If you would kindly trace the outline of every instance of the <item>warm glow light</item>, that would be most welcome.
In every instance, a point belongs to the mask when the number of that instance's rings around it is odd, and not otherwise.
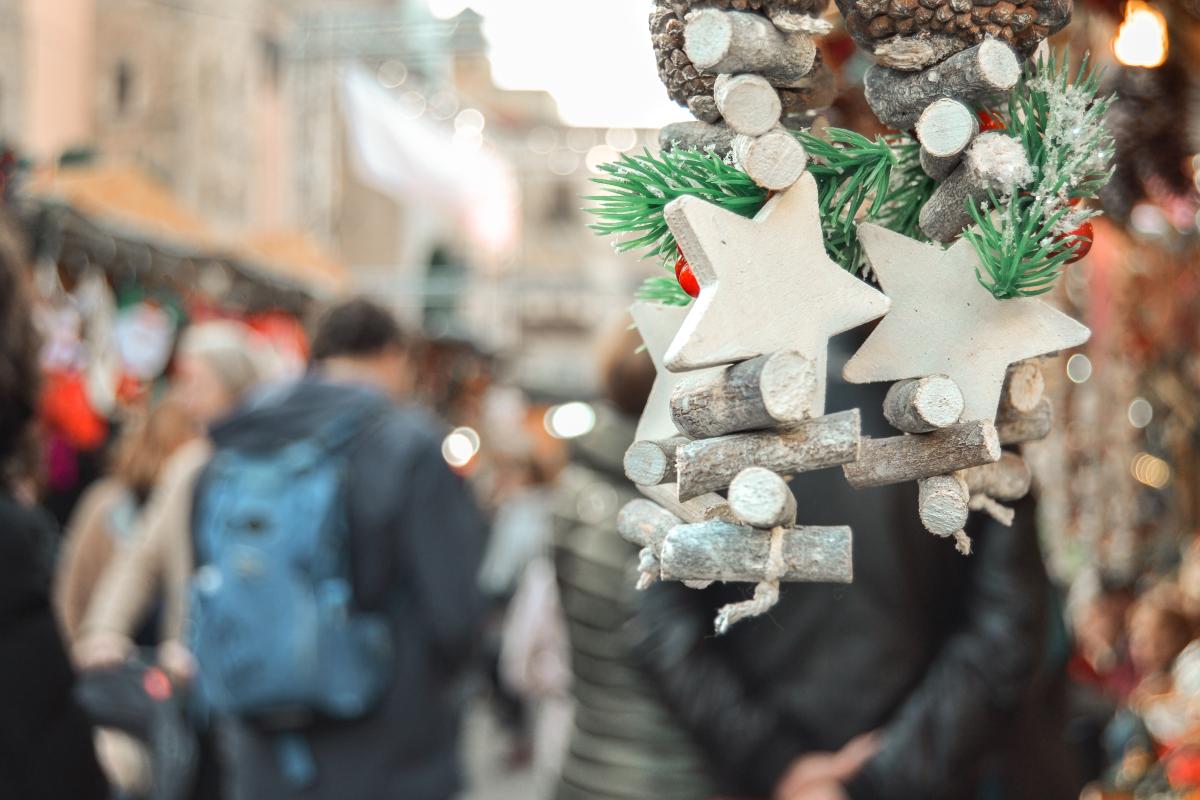
[[[548,433],[555,438],[566,439],[578,438],[589,433],[594,429],[596,421],[595,412],[591,406],[582,402],[573,402],[562,405],[551,407],[547,412],[545,418],[545,427]]]
[[[1163,489],[1171,480],[1171,470],[1169,464],[1162,459],[1147,453],[1140,453],[1134,459],[1131,465],[1131,474],[1138,482],[1155,489]]]
[[[1168,46],[1167,24],[1163,14],[1142,0],[1129,0],[1126,6],[1124,19],[1113,42],[1113,51],[1118,61],[1127,66],[1150,68],[1161,66],[1167,58]]]
[[[460,427],[448,434],[442,443],[442,454],[447,463],[453,468],[460,469],[467,466],[477,454],[481,445],[481,441],[477,432],[467,427]]]

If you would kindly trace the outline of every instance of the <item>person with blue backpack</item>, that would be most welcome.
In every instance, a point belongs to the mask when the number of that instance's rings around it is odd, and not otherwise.
[[[302,381],[268,390],[211,431],[215,454],[198,481],[191,518],[195,565],[190,592],[189,641],[197,663],[196,690],[217,721],[231,799],[292,798],[447,800],[460,789],[457,753],[461,675],[477,639],[483,609],[475,585],[485,528],[468,485],[450,470],[441,453],[441,424],[427,411],[405,403],[415,379],[404,336],[389,311],[360,298],[331,308],[321,319],[313,339],[311,372]]]

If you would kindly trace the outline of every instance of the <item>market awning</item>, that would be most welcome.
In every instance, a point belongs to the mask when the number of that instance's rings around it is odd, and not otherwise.
[[[348,267],[312,237],[302,231],[282,229],[259,232],[242,241],[238,251],[255,264],[274,272],[303,281],[324,293],[335,294],[346,290],[350,281]]]

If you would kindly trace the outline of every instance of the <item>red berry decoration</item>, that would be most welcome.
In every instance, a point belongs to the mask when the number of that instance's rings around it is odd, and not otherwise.
[[[990,131],[1005,130],[1006,126],[1000,118],[988,110],[979,110],[977,113],[980,125],[979,129],[981,133]]]
[[[684,256],[680,255],[675,266],[675,273],[678,281],[681,287],[688,295],[694,298],[698,297],[700,290],[698,282],[691,267]]]
[[[1089,253],[1092,247],[1094,239],[1094,230],[1091,221],[1084,221],[1079,227],[1065,234],[1061,234],[1057,238],[1064,240],[1073,237],[1073,242],[1066,248],[1073,253],[1066,263],[1073,264],[1079,261]],[[1060,249],[1055,251],[1054,256],[1064,251]]]

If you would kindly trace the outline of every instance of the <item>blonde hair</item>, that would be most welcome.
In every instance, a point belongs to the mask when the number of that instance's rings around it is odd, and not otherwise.
[[[274,358],[268,347],[247,327],[237,322],[221,320],[201,323],[186,329],[180,341],[177,354],[202,359],[211,366],[218,378],[233,397],[239,399],[257,385],[276,376],[279,370]]]
[[[136,493],[147,493],[156,482],[162,465],[176,449],[198,434],[198,429],[192,417],[180,403],[165,399],[148,412],[134,416],[127,423],[114,447],[112,459],[112,471],[115,477]]]

